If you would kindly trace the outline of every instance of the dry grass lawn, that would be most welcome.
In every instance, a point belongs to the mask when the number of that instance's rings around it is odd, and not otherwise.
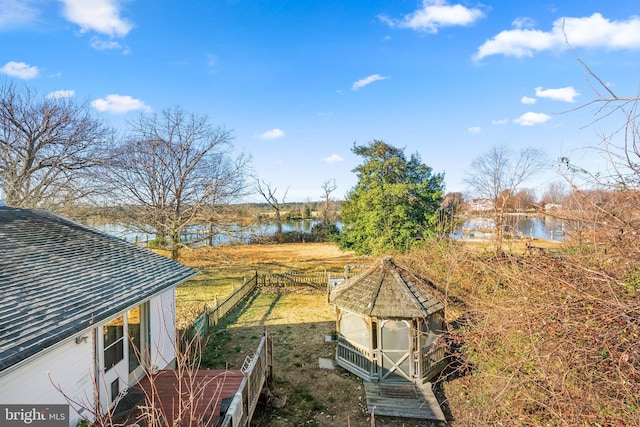
[[[193,250],[185,249],[181,251],[179,262],[199,270],[202,274],[177,288],[178,327],[182,327],[197,317],[202,312],[205,305],[213,305],[215,295],[222,298],[230,294],[233,286],[238,287],[248,278],[257,273],[275,273],[289,271],[300,271],[307,272],[330,271],[341,276],[345,264],[362,262],[362,258],[356,257],[353,253],[340,251],[334,243],[298,243],[292,244],[243,245],[206,247]],[[167,250],[164,256],[170,256]]]

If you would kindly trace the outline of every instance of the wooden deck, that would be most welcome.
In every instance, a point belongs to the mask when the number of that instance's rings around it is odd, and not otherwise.
[[[244,373],[239,370],[200,370],[189,372],[182,372],[182,379],[176,370],[163,370],[154,375],[143,378],[129,393],[141,396],[136,409],[137,422],[141,425],[145,425],[145,408],[157,408],[164,425],[201,426],[214,426],[220,418],[221,403],[223,398],[233,398],[244,378]]]
[[[368,412],[370,414],[375,406],[375,415],[391,416],[407,418],[422,419],[440,421],[445,425],[446,421],[445,417],[433,393],[430,382],[418,387],[411,383],[393,384],[364,381]]]
[[[220,404],[223,398],[232,398],[239,389],[240,385],[244,378],[244,373],[239,370],[198,370],[191,374],[185,372],[181,382],[179,382],[176,371],[161,371],[153,377],[145,377],[138,385],[146,392],[147,396],[152,396],[153,389],[163,411],[165,419],[174,420],[167,425],[176,425],[175,421],[182,417],[182,426],[190,426],[193,419],[196,423],[200,420],[206,425],[215,425],[220,416]],[[189,406],[189,395],[193,396],[193,405]],[[178,403],[182,394],[183,408]]]

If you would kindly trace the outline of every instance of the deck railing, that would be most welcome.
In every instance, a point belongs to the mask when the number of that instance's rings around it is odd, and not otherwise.
[[[362,377],[367,379],[371,379],[378,373],[374,371],[375,365],[371,351],[357,346],[349,342],[341,336],[338,336],[337,349],[336,348],[337,362],[342,366],[347,365],[353,369],[353,372]]]
[[[221,427],[240,427],[248,426],[255,410],[260,394],[265,383],[271,375],[273,348],[272,350],[272,339],[265,333],[253,358],[246,361],[243,367],[244,378],[227,411],[223,420],[219,425]]]

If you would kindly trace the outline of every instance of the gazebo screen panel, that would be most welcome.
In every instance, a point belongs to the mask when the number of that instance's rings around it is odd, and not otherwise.
[[[411,348],[410,337],[410,323],[406,320],[389,320],[385,321],[381,330],[382,334],[382,348],[385,350],[408,350]]]
[[[369,333],[368,324],[363,317],[347,312],[342,314],[340,321],[340,332],[345,339],[351,343],[370,350],[372,347],[371,338]]]
[[[421,347],[424,348],[430,347],[438,336],[443,332],[444,328],[444,321],[441,310],[433,314],[427,318],[420,321],[421,343]]]

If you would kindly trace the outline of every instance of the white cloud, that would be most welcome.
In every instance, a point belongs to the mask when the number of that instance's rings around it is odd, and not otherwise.
[[[501,119],[497,120],[492,120],[491,123],[493,125],[504,125],[508,123],[510,121],[507,119]]]
[[[531,28],[535,27],[535,21],[532,19],[528,17],[518,17],[520,18],[516,18],[512,23],[512,27],[520,29],[525,28]]]
[[[344,160],[342,157],[337,154],[333,154],[323,160],[327,163],[336,163],[344,161]]]
[[[125,113],[132,111],[139,110],[145,112],[150,112],[152,109],[139,99],[135,99],[130,96],[126,96],[115,94],[110,94],[104,98],[95,100],[91,102],[92,106],[99,111],[103,112],[120,113]]]
[[[59,90],[48,93],[45,98],[52,99],[71,98],[71,97],[75,96],[75,91],[73,90]]]
[[[468,132],[474,134],[480,133],[481,131],[481,127],[475,126],[477,127],[472,127],[468,128]]]
[[[521,103],[526,104],[535,104],[537,101],[537,99],[535,98],[524,96],[521,99]]]
[[[111,50],[120,49],[124,47],[117,41],[113,40],[104,40],[94,37],[91,41],[91,47],[97,50]]]
[[[92,31],[112,37],[125,37],[134,26],[125,19],[120,16],[120,6],[121,0],[61,0],[63,4],[63,14],[67,20],[80,26],[81,32],[87,32]]]
[[[271,140],[280,138],[285,136],[285,132],[278,128],[274,128],[274,129],[266,131],[263,133],[259,135],[256,136],[259,138],[265,140]]]
[[[27,80],[32,79],[38,77],[39,73],[39,69],[35,66],[31,66],[23,62],[8,61],[5,65],[0,68],[0,73],[13,77]]]
[[[36,22],[39,16],[39,10],[31,5],[36,2],[32,0],[4,0],[0,2],[0,29],[19,26],[26,25]]]
[[[391,27],[408,28],[419,31],[423,31],[434,34],[437,33],[440,28],[450,26],[465,26],[473,23],[485,15],[480,9],[471,9],[459,4],[450,5],[446,0],[423,0],[421,8],[405,16],[401,19],[393,19],[384,15],[378,16],[381,20]]]
[[[513,120],[513,122],[519,124],[523,126],[533,126],[538,124],[542,124],[546,122],[551,119],[551,116],[543,113],[528,112]]]
[[[572,47],[601,48],[614,50],[627,49],[640,49],[640,16],[633,16],[625,21],[612,21],[603,17],[600,13],[595,13],[589,17],[575,18],[566,17],[557,19],[553,24],[551,31],[547,32],[536,29],[524,29],[519,27],[501,32],[481,45],[474,57],[476,61],[492,55],[500,55],[519,57],[531,57],[537,52],[554,49],[560,49],[566,46],[565,36]]]
[[[538,87],[535,89],[537,97],[541,98],[545,98],[572,103],[575,102],[575,98],[580,95],[573,87],[569,86],[569,87],[560,88],[556,89],[543,89],[542,87]]]
[[[375,74],[359,80],[354,83],[353,83],[351,91],[356,91],[361,88],[370,84],[376,81],[385,80],[389,78],[378,74]]]

